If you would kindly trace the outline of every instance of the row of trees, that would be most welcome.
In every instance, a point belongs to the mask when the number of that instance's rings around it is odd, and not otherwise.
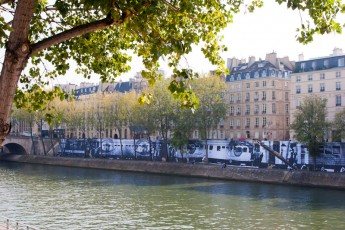
[[[194,110],[181,108],[180,104],[168,90],[170,79],[163,79],[157,82],[154,87],[145,91],[153,96],[149,104],[140,105],[138,102],[138,95],[133,91],[126,93],[120,93],[98,94],[92,95],[88,98],[86,96],[80,100],[70,101],[63,101],[57,100],[50,104],[50,109],[54,108],[55,112],[55,116],[51,119],[52,123],[50,129],[58,128],[63,125],[71,133],[81,133],[83,138],[90,137],[94,137],[101,138],[105,136],[113,137],[117,136],[120,140],[124,138],[123,133],[130,131],[134,139],[144,133],[149,138],[154,132],[158,132],[158,135],[164,143],[168,143],[168,136],[171,136],[170,142],[177,148],[183,151],[186,147],[193,131],[197,129],[201,139],[207,139],[208,135],[212,129],[216,129],[219,123],[225,118],[227,109],[224,95],[226,84],[218,77],[206,77],[195,80],[192,84],[194,91],[199,99],[199,107]],[[30,113],[19,110],[15,110],[11,119],[16,120],[24,119],[32,125],[36,122],[38,125],[41,120],[40,113]],[[167,151],[167,145],[165,145],[165,154]]]
[[[195,110],[181,108],[180,104],[168,90],[169,80],[165,79],[157,82],[153,88],[146,89],[147,93],[153,95],[150,104],[139,105],[138,96],[134,91],[127,93],[97,94],[75,101],[55,101],[51,104],[49,109],[54,108],[55,112],[50,129],[56,129],[62,125],[71,133],[81,133],[83,138],[90,137],[102,138],[105,131],[107,137],[128,138],[127,131],[131,131],[131,138],[140,137],[144,132],[149,139],[154,132],[158,132],[158,136],[167,144],[169,135],[172,138],[168,141],[182,151],[186,148],[193,131],[198,130],[199,138],[207,140],[210,130],[216,130],[221,121],[225,119],[227,108],[225,96],[226,84],[217,77],[204,77],[194,81],[192,86],[199,100],[199,107]],[[340,140],[345,137],[345,109],[336,114],[334,120],[330,122],[326,120],[327,110],[327,100],[316,96],[310,96],[305,98],[295,115],[294,121],[291,127],[294,131],[294,138],[306,145],[311,155],[316,157],[319,152],[319,144],[325,142],[331,130],[333,140]],[[24,121],[32,127],[35,123],[41,128],[43,119],[42,112],[34,113],[15,109],[12,117],[12,121]]]

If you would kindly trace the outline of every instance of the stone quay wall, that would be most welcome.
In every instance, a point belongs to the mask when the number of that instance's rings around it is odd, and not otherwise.
[[[199,163],[193,164],[166,162],[142,161],[115,160],[103,159],[94,159],[74,158],[56,157],[32,155],[11,155],[2,155],[0,160],[5,161],[36,164],[55,165],[59,166],[74,167],[88,168],[112,170],[138,172],[162,174],[170,175],[198,177],[238,181],[257,182],[301,186],[320,187],[345,190],[345,173],[316,172],[299,170],[263,169],[244,167],[228,166],[224,168],[220,165]]]

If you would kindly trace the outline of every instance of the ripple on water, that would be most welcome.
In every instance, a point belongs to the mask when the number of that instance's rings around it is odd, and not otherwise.
[[[9,218],[24,222],[42,229],[172,229],[301,229],[305,228],[314,229],[341,229],[343,225],[343,214],[345,210],[345,203],[342,192],[316,189],[231,182],[179,177],[170,177],[155,175],[126,173],[98,170],[73,169],[60,167],[39,166],[23,167],[19,164],[15,167],[8,167],[0,163],[0,213]]]

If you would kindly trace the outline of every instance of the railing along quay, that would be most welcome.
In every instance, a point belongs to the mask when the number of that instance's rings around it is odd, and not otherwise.
[[[15,221],[5,217],[0,217],[0,230],[38,230],[38,228],[33,227],[26,224]]]

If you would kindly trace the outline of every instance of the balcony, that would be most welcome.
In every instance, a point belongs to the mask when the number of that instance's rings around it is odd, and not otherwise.
[[[250,115],[250,113],[251,112],[247,111],[246,110],[245,115]]]
[[[254,101],[257,102],[258,100],[258,98],[255,98]]]
[[[247,98],[246,97],[245,102],[250,102],[250,100],[251,99]]]

